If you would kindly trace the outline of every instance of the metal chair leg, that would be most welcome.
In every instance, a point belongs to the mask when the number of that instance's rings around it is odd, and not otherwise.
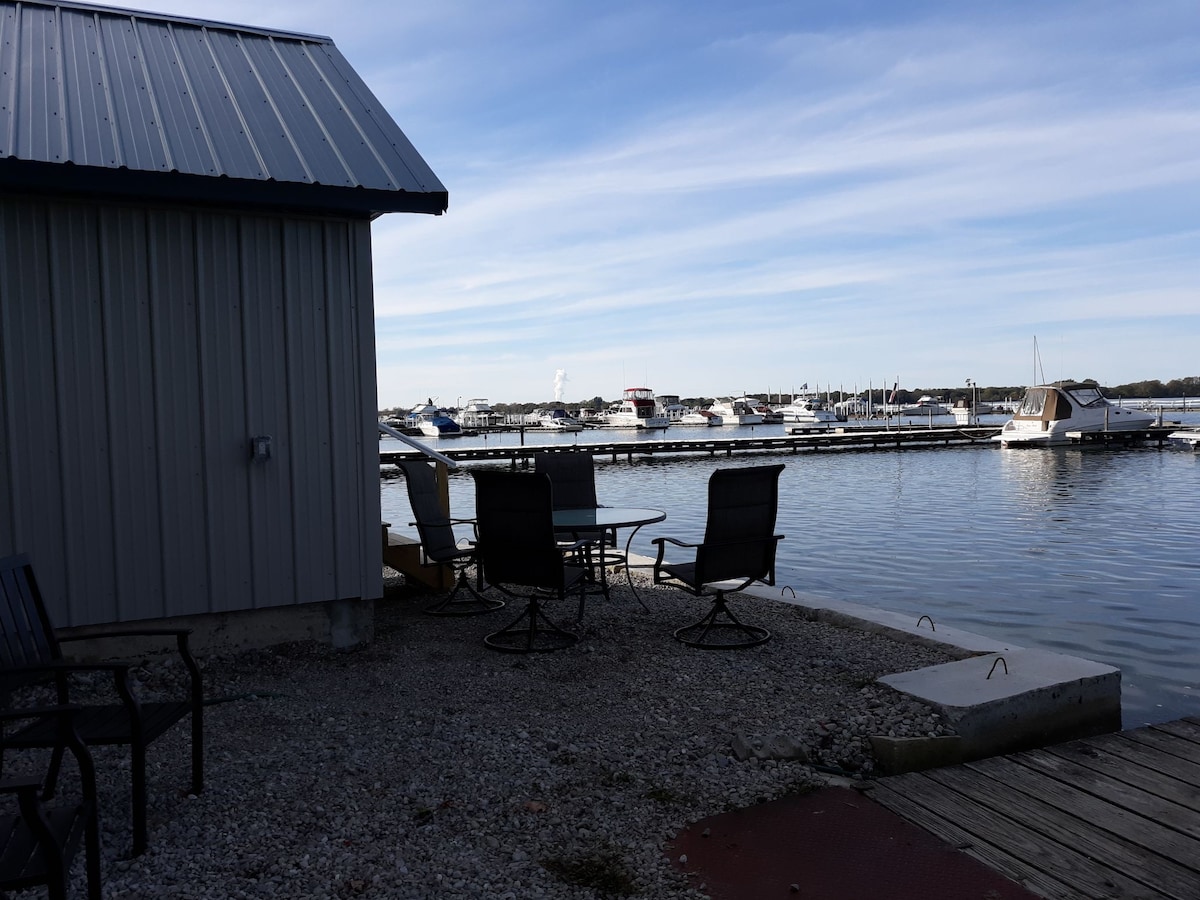
[[[497,598],[488,598],[481,595],[483,588],[482,572],[477,572],[478,591],[473,587],[467,578],[465,566],[453,566],[456,573],[456,581],[454,587],[447,596],[436,601],[423,609],[426,614],[438,616],[466,616],[484,614],[505,607],[505,602]],[[459,592],[465,590],[469,596],[459,599]]]
[[[724,591],[717,591],[712,607],[707,615],[693,624],[678,629],[673,633],[676,639],[690,646],[705,649],[735,649],[756,646],[769,640],[770,632],[765,628],[744,623],[736,617],[726,604]],[[710,635],[714,638],[720,635],[732,635],[732,640],[710,640]]]
[[[487,647],[496,651],[513,653],[550,652],[571,646],[578,641],[578,636],[557,626],[542,612],[540,600],[534,595],[529,598],[528,604],[519,616],[503,628],[486,636],[483,641]]]

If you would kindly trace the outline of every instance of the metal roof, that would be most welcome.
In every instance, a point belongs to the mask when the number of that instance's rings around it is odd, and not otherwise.
[[[441,213],[447,208],[447,190],[329,38],[91,5],[0,0],[0,188],[82,191],[147,197],[264,204],[376,214],[391,211]]]

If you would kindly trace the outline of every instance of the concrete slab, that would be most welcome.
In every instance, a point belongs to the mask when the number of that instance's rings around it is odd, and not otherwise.
[[[743,593],[800,606],[816,621],[883,634],[893,639],[933,645],[961,659],[938,666],[880,677],[879,681],[930,705],[948,720],[961,737],[961,759],[970,760],[1120,730],[1120,669],[1082,658],[1019,646],[934,622],[929,618],[877,609],[860,604],[794,594],[790,588],[756,586]],[[908,747],[896,759],[920,759],[927,753],[925,749]]]
[[[1111,731],[1120,728],[1120,669],[1076,657],[1033,649],[1013,649],[1001,654],[987,654],[919,670],[880,677],[879,681],[930,705],[945,717],[963,739],[963,756],[968,759],[1031,748]]]

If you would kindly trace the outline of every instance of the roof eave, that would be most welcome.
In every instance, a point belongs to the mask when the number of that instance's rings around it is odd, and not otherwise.
[[[127,200],[138,199],[166,202],[181,202],[243,207],[268,207],[281,210],[376,216],[392,212],[442,214],[448,209],[448,193],[445,189],[429,191],[384,190],[371,188],[192,175],[175,172],[148,172],[121,168],[113,169],[31,161],[9,157],[0,160],[0,191],[23,193],[49,193],[96,196]]]

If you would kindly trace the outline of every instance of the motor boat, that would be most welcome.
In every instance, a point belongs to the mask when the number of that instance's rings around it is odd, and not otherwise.
[[[1168,438],[1170,443],[1188,447],[1194,451],[1200,450],[1200,429],[1192,429],[1188,428],[1174,431],[1168,434]]]
[[[899,415],[909,417],[921,417],[950,415],[950,411],[940,403],[938,399],[928,395],[923,395],[913,405],[902,407],[899,411]]]
[[[757,411],[759,401],[753,398],[741,397],[728,400],[719,400],[709,408],[711,412],[721,417],[723,425],[756,425],[764,423],[763,414]]]
[[[470,399],[466,406],[459,412],[457,419],[464,428],[494,428],[503,422],[503,416],[494,410],[484,398]]]
[[[872,404],[868,398],[853,397],[834,404],[833,408],[837,417],[838,421],[846,421],[850,418],[865,418],[872,412]]]
[[[552,407],[542,411],[538,419],[538,425],[543,428],[564,432],[575,432],[582,431],[584,426],[580,421],[569,415],[564,407]]]
[[[950,411],[958,425],[979,425],[978,416],[991,413],[995,410],[991,404],[980,401],[973,402],[967,398],[960,398],[954,401]]]
[[[686,407],[679,402],[678,397],[674,395],[668,396],[659,396],[656,400],[656,414],[665,416],[668,420],[670,424],[679,424],[684,414],[688,411]]]
[[[782,416],[783,423],[824,424],[840,421],[837,414],[825,407],[823,401],[816,397],[797,397],[791,403],[777,410]]]
[[[446,438],[462,436],[463,431],[461,425],[448,415],[447,411],[436,406],[431,398],[424,404],[418,404],[414,406],[406,418],[409,422],[420,430],[422,434],[429,437]]]
[[[709,410],[695,410],[684,413],[679,419],[678,424],[689,426],[719,426],[723,424],[723,417]]]
[[[754,407],[763,417],[763,424],[781,424],[785,421],[782,413],[774,409],[766,403],[761,403]]]
[[[657,413],[655,397],[651,389],[642,387],[626,388],[621,400],[613,406],[598,424],[602,427],[652,429],[666,429],[670,423],[668,417]]]
[[[1097,386],[1065,383],[1029,387],[1011,420],[1005,424],[997,438],[1003,447],[1060,445],[1070,443],[1070,435],[1077,432],[1138,431],[1150,428],[1156,421],[1155,415],[1143,410],[1119,406],[1106,399]]]

